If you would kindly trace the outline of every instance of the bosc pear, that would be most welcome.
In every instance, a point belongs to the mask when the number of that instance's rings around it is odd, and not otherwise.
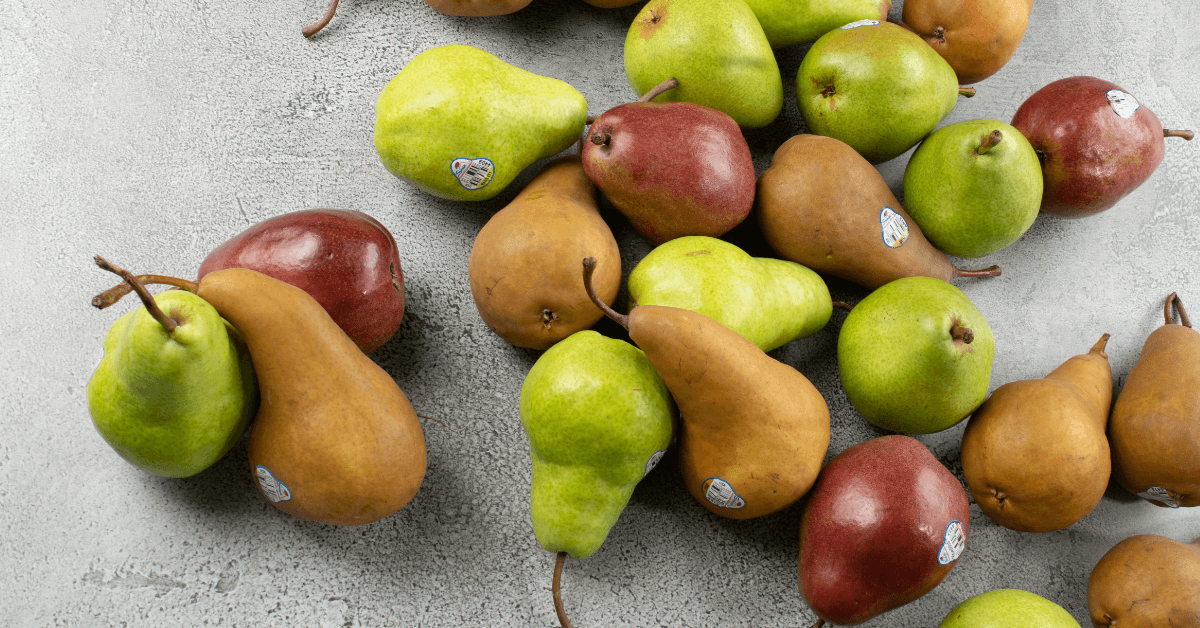
[[[1025,532],[1047,532],[1065,528],[1086,516],[1099,504],[1107,488],[1111,469],[1109,444],[1105,432],[1112,396],[1113,379],[1105,348],[1110,334],[1104,334],[1088,353],[1072,357],[1042,379],[1019,380],[999,386],[971,417],[962,437],[961,454],[963,473],[974,500],[988,517],[1007,528]]]
[[[1200,626],[1200,537],[1189,543],[1154,534],[1138,534],[1124,539],[1112,547],[1093,567],[1087,586],[1087,607],[1094,628],[1153,628],[1157,626],[1182,628]]]
[[[658,372],[677,405],[680,417],[678,445],[682,478],[691,495],[710,512],[733,519],[749,519],[779,511],[801,499],[815,481],[830,441],[829,409],[819,391],[797,370],[768,356],[754,344],[710,318],[688,310],[667,306],[639,305],[623,316],[598,299],[590,286],[597,262],[590,258],[583,261],[585,286],[598,307],[628,330],[630,339],[642,350]]]

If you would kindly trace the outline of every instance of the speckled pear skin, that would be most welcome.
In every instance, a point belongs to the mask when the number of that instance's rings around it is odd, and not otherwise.
[[[587,558],[599,549],[628,502],[637,483],[653,468],[671,441],[674,428],[674,405],[667,389],[642,351],[627,342],[608,338],[587,329],[571,335],[543,353],[526,376],[520,394],[520,418],[529,443],[532,466],[530,512],[534,531],[540,545],[550,552],[567,552],[573,559]]]
[[[1160,626],[1191,628],[1200,627],[1200,537],[1189,544],[1156,534],[1139,534],[1124,539],[1112,547],[1097,563],[1091,573],[1087,586],[1087,607],[1094,628],[1154,628]]]
[[[994,589],[966,599],[950,611],[937,628],[1081,628],[1079,623],[1062,607],[1053,601],[1030,592],[1018,589]]]
[[[381,161],[391,173],[436,196],[454,200],[486,200],[500,193],[521,171],[538,160],[558,154],[578,140],[587,118],[587,102],[579,91],[563,81],[533,73],[510,64],[488,52],[472,46],[454,44],[430,48],[416,55],[383,89],[376,102],[374,142]],[[454,163],[458,160],[487,159],[493,164],[491,178],[486,180],[486,165],[478,167],[479,178],[455,176]]]
[[[952,66],[961,85],[976,83],[996,73],[1012,58],[1027,29],[1032,3],[1026,0],[908,0],[903,5],[902,24],[919,35]]]
[[[811,43],[827,32],[852,22],[865,19],[886,20],[892,4],[890,0],[746,0],[756,15],[772,48],[777,49],[798,44]]]

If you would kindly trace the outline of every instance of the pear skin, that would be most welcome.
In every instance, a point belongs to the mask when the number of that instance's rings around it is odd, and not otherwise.
[[[513,13],[527,6],[531,0],[426,0],[427,4],[438,12],[452,16],[487,17]]]
[[[1172,293],[1166,301],[1165,324],[1149,335],[1113,406],[1108,432],[1113,454],[1113,475],[1124,488],[1161,507],[1200,507],[1200,397],[1196,391],[1200,390],[1200,334],[1193,329],[1176,295]],[[1179,306],[1181,324],[1174,324],[1168,312],[1173,301]]]
[[[249,436],[249,463],[262,493],[277,509],[304,519],[342,525],[359,525],[376,521],[401,509],[417,492],[426,471],[426,449],[422,430],[412,405],[391,376],[364,354],[316,301],[303,290],[249,269],[231,268],[210,273],[201,280],[196,294],[210,303],[244,335],[258,378],[262,401]]]
[[[774,154],[770,167],[759,177],[755,206],[762,231],[769,245],[782,257],[817,271],[840,277],[873,289],[900,277],[926,276],[948,281],[958,277],[999,275],[1000,269],[995,266],[982,271],[965,271],[957,268],[925,238],[917,224],[908,216],[875,167],[844,142],[825,136],[802,134],[785,141]]]
[[[996,73],[1012,58],[1027,29],[1032,3],[1027,0],[908,0],[903,4],[902,25],[919,35],[951,65],[962,85],[976,83]]]
[[[1105,333],[1088,353],[1070,358],[1043,379],[1013,381],[998,387],[969,420],[962,439],[961,454],[964,475],[973,498],[987,516],[1009,529],[1028,532],[1047,532],[1067,527],[1090,513],[1101,500],[1107,487],[1111,469],[1110,452],[1105,430],[1112,397],[1113,379],[1105,348],[1109,335]]]
[[[1126,538],[1115,545],[1098,561],[1091,573],[1087,587],[1087,605],[1094,628],[1153,628],[1157,627],[1200,628],[1200,538],[1188,544],[1155,534],[1141,534]]]

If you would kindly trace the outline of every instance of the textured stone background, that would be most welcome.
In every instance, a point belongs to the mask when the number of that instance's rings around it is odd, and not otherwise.
[[[325,11],[323,0],[7,1],[0,4],[0,198],[4,198],[0,265],[0,538],[0,626],[552,626],[551,555],[536,544],[528,519],[529,461],[517,409],[519,387],[538,353],[508,346],[481,323],[467,288],[467,260],[474,234],[538,170],[534,167],[494,201],[466,205],[432,198],[392,177],[379,163],[370,140],[377,92],[419,51],[444,43],[471,43],[531,71],[567,80],[584,94],[594,115],[634,97],[622,71],[622,41],[637,8],[601,11],[576,0],[539,0],[515,15],[483,19],[444,17],[419,0],[347,0],[329,29],[308,41],[298,31]],[[101,338],[119,312],[92,310],[87,300],[114,280],[90,264],[95,253],[136,271],[190,276],[209,250],[251,224],[288,211],[318,207],[352,208],[373,214],[393,232],[401,248],[409,304],[401,332],[374,356],[426,416],[429,468],[422,490],[403,511],[371,525],[344,529],[283,515],[258,495],[246,470],[244,441],[217,465],[190,480],[164,480],[127,465],[95,434],[86,411],[84,387],[101,356]],[[1044,374],[1106,333],[1118,390],[1160,317],[1162,299],[1174,289],[1200,314],[1200,143],[1174,140],[1154,177],[1110,212],[1078,221],[1041,217],[1022,240],[984,261],[1003,265],[1004,277],[960,284],[992,324],[997,348],[991,386]],[[717,518],[692,501],[667,463],[645,479],[601,550],[587,561],[569,561],[563,590],[576,626],[805,626],[814,620],[795,586],[799,507],[743,523]],[[1111,80],[1137,96],[1169,127],[1200,129],[1200,16],[1194,0],[1038,0],[1024,41],[1005,70],[977,85],[979,96],[961,102],[944,123],[976,118],[1009,119],[1026,96],[1052,80],[1082,73]],[[1200,535],[1200,512],[1159,510],[1114,486],[1093,514],[1059,533],[1022,534],[996,526],[974,506],[970,541],[955,571],[925,598],[871,621],[868,626],[931,626],[967,596],[1002,586],[1046,595],[1086,623],[1085,585],[1092,566],[1116,541],[1136,533],[1159,533],[1186,542]],[[879,434],[849,406],[838,384],[834,351],[839,314],[826,330],[774,353],[809,376],[830,402],[834,433],[829,455]],[[781,141],[805,129],[794,104],[794,75],[806,46],[777,52],[788,100],[778,122],[748,134],[760,173]],[[628,271],[650,248],[619,217],[611,221]],[[956,472],[962,426],[920,439]],[[907,155],[879,167],[897,193]],[[834,296],[857,301],[865,292],[831,280]]]

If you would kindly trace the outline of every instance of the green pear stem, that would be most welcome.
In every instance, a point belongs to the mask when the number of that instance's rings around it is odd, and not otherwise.
[[[149,312],[165,329],[168,336],[172,335],[174,331],[178,326],[177,322],[165,314],[155,301],[153,297],[141,282],[127,270],[113,265],[97,254],[94,258],[95,263],[102,269],[122,277],[138,295]]]
[[[91,298],[91,304],[98,309],[104,309],[112,305],[134,290],[128,282],[123,282]],[[164,275],[145,274],[136,276],[138,282],[144,285],[168,285],[195,293],[198,288],[197,283]]]
[[[564,564],[567,557],[567,552],[558,552],[554,568],[552,582],[552,592],[555,610],[561,624],[562,628],[573,628],[572,624],[566,615],[561,595],[561,576]]]
[[[845,302],[841,301],[833,301],[832,304],[833,306],[849,311],[851,310],[853,306]]]
[[[678,86],[679,82],[676,78],[671,77],[651,89],[636,101],[639,102],[648,102],[665,92]]]
[[[592,278],[596,264],[596,259],[592,257],[583,258],[583,280],[585,291],[594,304],[606,315],[626,329],[628,329],[629,323],[629,316],[621,314],[617,312],[599,298],[594,289],[592,282]]]
[[[995,129],[983,138],[981,145],[976,150],[977,154],[983,155],[1002,141],[1003,137],[999,129]]]
[[[974,96],[976,93],[976,89],[972,87],[964,87],[960,86],[958,90],[959,95],[969,98]]]
[[[1192,327],[1181,301],[1174,291],[1167,298],[1164,307],[1165,324],[1173,324],[1173,319],[1170,312],[1170,308],[1173,301],[1179,314],[1180,322],[1184,327],[1190,328]]]
[[[973,342],[974,338],[973,330],[969,328],[960,326],[956,324],[951,327],[950,333],[952,338],[956,340],[960,340],[967,344],[971,344]]]
[[[977,270],[968,270],[960,269],[955,267],[951,276],[955,278],[962,277],[984,277],[997,276],[1001,275],[1001,268],[996,264],[985,269]]]
[[[1094,354],[1107,358],[1107,354],[1105,353],[1106,345],[1111,336],[1109,333],[1104,333],[1102,336],[1088,352]]]
[[[1193,130],[1183,130],[1163,129],[1164,137],[1178,137],[1187,140],[1192,140],[1194,136]]]
[[[332,0],[325,14],[315,23],[309,26],[302,28],[302,34],[307,38],[311,37],[329,24],[333,17],[339,4],[339,0]]]

